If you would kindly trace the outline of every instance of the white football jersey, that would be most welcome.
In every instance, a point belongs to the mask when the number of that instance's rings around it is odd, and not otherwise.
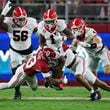
[[[46,40],[46,44],[50,47],[56,48],[56,49],[60,47],[61,47],[63,41],[63,37],[60,32],[62,32],[67,26],[64,20],[60,19],[57,20],[57,25],[56,29],[52,32],[50,32],[47,30],[46,29],[44,26],[44,21],[41,21],[38,25],[38,33],[42,35],[43,35]]]
[[[27,17],[27,21],[26,25],[22,27],[18,27],[13,21],[12,17],[6,17],[4,22],[8,24],[8,30],[10,38],[10,43],[11,47],[15,49],[16,50],[24,50],[28,49],[31,45],[31,36],[33,32],[33,30],[37,27],[37,23],[36,19],[29,17]]]
[[[86,27],[85,30],[86,30],[85,33],[85,41],[89,43],[93,43],[92,42],[93,37],[97,35],[97,32],[92,28]]]
[[[93,37],[97,35],[97,32],[92,28],[86,27],[85,36],[85,40],[83,41],[89,44],[92,44],[93,42]],[[87,47],[88,48],[85,47],[87,51],[91,54],[95,53],[101,49],[103,47],[99,47],[92,49],[91,49]]]

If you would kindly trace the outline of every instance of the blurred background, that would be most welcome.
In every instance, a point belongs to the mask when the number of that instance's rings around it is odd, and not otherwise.
[[[95,29],[101,37],[103,41],[103,42],[110,50],[110,0],[10,0],[12,3],[13,7],[11,11],[9,12],[7,16],[11,17],[13,8],[17,6],[21,6],[25,8],[27,12],[28,16],[36,18],[38,22],[43,19],[42,18],[43,14],[45,10],[49,8],[53,8],[55,9],[57,13],[59,18],[65,19],[69,27],[71,20],[72,20],[76,17],[83,17],[88,25],[89,26]],[[8,81],[11,77],[12,76],[10,67],[9,52],[9,44],[10,40],[7,33],[2,29],[0,29],[0,81]],[[105,81],[108,82],[110,81],[110,75],[107,75],[103,73],[103,71],[101,63],[100,63],[98,71],[98,76],[100,79]],[[74,76],[72,75],[70,70],[66,69],[64,74],[68,74],[69,82],[70,80],[70,85],[75,85],[76,84]],[[33,34],[32,37],[32,43],[35,51],[38,47],[38,36],[37,36]],[[0,13],[3,8],[7,0],[0,0]],[[43,81],[42,75],[39,74],[38,76],[39,80]]]

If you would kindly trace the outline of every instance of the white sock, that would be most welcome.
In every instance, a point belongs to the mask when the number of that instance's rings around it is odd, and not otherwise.
[[[92,88],[90,92],[91,94],[95,92],[94,91]]]

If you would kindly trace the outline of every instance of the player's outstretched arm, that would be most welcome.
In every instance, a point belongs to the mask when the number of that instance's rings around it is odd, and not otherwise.
[[[1,14],[2,15],[6,16],[7,14],[10,10],[12,8],[11,3],[12,2],[8,1],[2,11]]]
[[[12,2],[8,1],[3,9],[1,13],[0,20],[0,28],[1,28],[7,31],[8,29],[8,27],[6,23],[4,23],[4,21],[5,17],[12,7],[11,5],[10,7],[11,3]]]

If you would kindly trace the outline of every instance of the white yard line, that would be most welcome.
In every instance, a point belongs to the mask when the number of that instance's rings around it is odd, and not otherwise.
[[[22,97],[22,99],[23,99],[32,100],[30,99],[37,100],[89,100],[91,98],[79,97]],[[101,98],[101,100],[110,100],[110,98]]]
[[[89,100],[91,98],[81,97],[22,97],[22,100],[62,100],[66,101],[69,100],[67,101],[72,100]],[[110,98],[101,98],[101,100],[109,100],[110,102]],[[12,99],[12,97],[8,97],[5,99]]]

